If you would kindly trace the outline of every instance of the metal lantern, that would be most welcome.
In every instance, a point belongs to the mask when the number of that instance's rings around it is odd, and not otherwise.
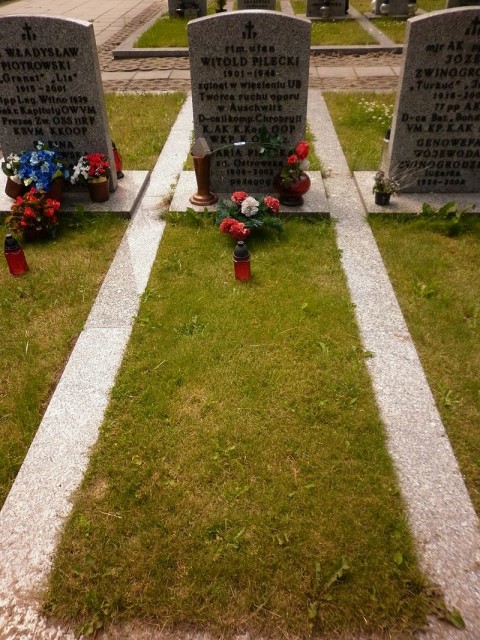
[[[23,275],[28,269],[28,265],[23,250],[17,241],[11,234],[7,234],[5,239],[4,248],[4,253],[11,275],[16,276]]]
[[[233,253],[233,257],[235,278],[238,280],[246,281],[250,279],[251,275],[250,262],[250,255],[245,242],[240,240],[238,241]]]

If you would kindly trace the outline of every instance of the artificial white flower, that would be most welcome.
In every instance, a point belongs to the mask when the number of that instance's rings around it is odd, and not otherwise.
[[[306,171],[309,167],[310,165],[310,161],[309,163],[308,159],[305,159],[300,162],[299,166],[302,171]]]
[[[242,202],[241,209],[242,214],[248,217],[252,217],[258,212],[259,202],[255,199],[249,196]]]

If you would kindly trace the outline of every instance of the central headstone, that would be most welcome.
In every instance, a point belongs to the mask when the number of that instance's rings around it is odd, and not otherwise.
[[[326,18],[324,17],[333,18],[344,17],[347,13],[346,4],[348,0],[307,0],[306,7],[306,16],[309,18]]]
[[[50,147],[56,146],[67,163],[74,164],[84,152],[99,152],[108,156],[112,167],[115,167],[95,40],[93,25],[87,22],[57,17],[20,15],[14,15],[0,18],[0,139],[0,143],[4,156],[28,150],[33,150],[35,141],[40,140]],[[115,189],[117,182],[115,171],[112,171],[111,186]]]
[[[205,138],[213,152],[211,167],[211,189],[216,192],[228,192],[239,189],[261,192],[271,189],[273,178],[284,163],[286,152],[305,136],[310,42],[310,22],[277,13],[260,11],[239,11],[233,13],[201,18],[190,23],[188,28],[194,126],[195,138]],[[283,140],[283,152],[267,158],[259,150],[262,131],[272,136],[281,136]],[[246,142],[243,147],[233,145],[237,142]]]
[[[238,10],[270,10],[274,11],[276,7],[276,0],[237,0],[237,6]]]
[[[407,26],[406,53],[403,60],[401,80],[392,128],[389,173],[399,179],[403,192],[480,192],[480,7],[444,10],[409,20]]]

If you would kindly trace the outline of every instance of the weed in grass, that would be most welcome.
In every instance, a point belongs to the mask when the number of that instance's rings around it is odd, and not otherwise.
[[[288,220],[285,234],[275,241],[251,238],[253,278],[246,286],[233,278],[231,241],[209,225],[193,227],[178,220],[174,226],[169,221],[139,316],[152,322],[136,324],[94,455],[60,546],[45,608],[57,617],[95,624],[104,621],[104,607],[113,621],[142,616],[172,629],[183,625],[229,636],[238,631],[303,638],[313,633],[411,630],[421,624],[431,606],[415,558],[364,359],[330,224]]]

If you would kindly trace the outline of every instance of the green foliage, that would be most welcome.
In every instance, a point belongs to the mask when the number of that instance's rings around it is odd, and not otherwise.
[[[474,205],[468,205],[461,210],[455,202],[449,202],[437,209],[427,203],[423,203],[421,212],[418,217],[429,228],[439,233],[452,237],[457,236],[463,233],[470,231],[475,220],[471,214],[475,207]]]

